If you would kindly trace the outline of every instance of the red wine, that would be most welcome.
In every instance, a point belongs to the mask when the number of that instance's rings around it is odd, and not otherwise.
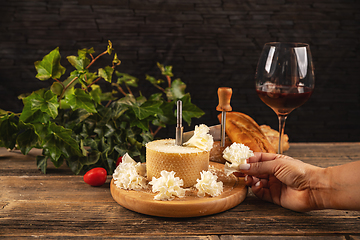
[[[314,89],[307,87],[302,87],[286,86],[278,85],[280,86],[275,86],[271,88],[267,88],[268,91],[264,91],[257,89],[256,91],[261,100],[270,107],[278,114],[282,115],[286,115],[306,102],[310,97]]]

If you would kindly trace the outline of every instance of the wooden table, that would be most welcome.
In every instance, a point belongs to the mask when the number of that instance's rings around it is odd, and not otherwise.
[[[127,210],[115,202],[110,194],[109,186],[111,175],[103,187],[92,187],[83,182],[82,176],[74,176],[66,166],[56,169],[49,162],[48,174],[44,175],[36,168],[35,155],[39,153],[33,150],[29,156],[23,156],[17,151],[9,152],[2,148],[0,154],[0,238],[15,239],[37,238],[68,239],[89,237],[93,239],[136,239],[140,238],[153,239],[252,239],[256,238],[265,239],[286,239],[291,238],[304,239],[360,239],[360,212],[354,211],[326,210],[298,213],[258,199],[250,192],[244,202],[232,209],[215,215],[194,218],[174,219],[148,216]],[[325,167],[360,160],[360,143],[293,143],[286,154],[318,166]]]

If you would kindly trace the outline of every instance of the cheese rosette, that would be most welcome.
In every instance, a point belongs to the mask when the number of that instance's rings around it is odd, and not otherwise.
[[[214,140],[213,141],[213,136],[209,134],[210,128],[204,124],[200,124],[198,127],[197,125],[195,126],[194,135],[186,142],[182,144],[185,146],[192,147],[196,147],[202,150],[206,151],[210,151],[213,146]]]
[[[223,191],[223,182],[219,181],[220,182],[216,182],[218,177],[209,171],[203,171],[199,174],[201,174],[201,179],[197,179],[197,184],[195,184],[195,187],[198,191],[197,196],[199,197],[203,197],[207,194],[213,197],[219,196]]]
[[[162,201],[171,200],[177,197],[181,198],[185,196],[185,192],[186,190],[182,188],[183,184],[183,180],[178,177],[175,177],[175,172],[173,171],[169,172],[164,170],[162,171],[161,172],[161,177],[157,178],[153,177],[149,184],[152,185],[152,192],[156,193],[159,192],[156,196],[155,194],[154,200],[160,200]]]
[[[237,143],[235,142],[224,150],[223,153],[223,158],[230,162],[225,163],[224,171],[228,176],[232,173],[234,172],[238,172],[240,164],[247,164],[246,160],[252,156],[254,156],[253,152],[249,147],[244,145],[245,144]]]
[[[126,153],[123,157],[121,162],[115,170],[113,174],[113,176],[114,184],[118,187],[122,189],[131,190],[140,190],[147,187],[147,183],[145,175],[146,175],[146,165],[135,161]]]

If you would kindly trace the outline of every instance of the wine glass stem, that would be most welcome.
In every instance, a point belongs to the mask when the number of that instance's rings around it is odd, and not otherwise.
[[[284,133],[285,124],[287,117],[287,115],[278,115],[279,123],[279,141],[278,150],[278,154],[282,154],[283,153],[282,142],[283,137]]]

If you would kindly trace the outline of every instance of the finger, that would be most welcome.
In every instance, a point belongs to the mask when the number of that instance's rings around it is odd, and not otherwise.
[[[249,175],[246,175],[244,179],[247,186],[251,186],[250,187],[254,185],[258,182],[261,181],[257,178]]]
[[[261,187],[263,188],[267,188],[269,187],[269,183],[268,179],[260,179],[253,177],[252,176],[251,186],[259,186],[260,182],[261,183]],[[250,175],[249,177],[251,177]]]
[[[277,154],[269,153],[260,152],[256,152],[255,151],[254,156],[250,157],[247,161],[247,163],[251,163],[265,161],[270,161],[276,159],[278,155]]]
[[[241,171],[246,174],[248,175],[252,175],[253,176],[267,178],[266,176],[271,175],[273,175],[275,172],[275,168],[277,163],[274,161],[268,161],[264,162],[255,162],[248,164],[246,164],[246,169],[244,166],[243,169]]]
[[[252,176],[253,180],[253,184],[255,184],[260,181],[260,179],[254,176]]]
[[[252,176],[246,175],[244,179],[246,185],[251,187],[253,182],[253,180]]]
[[[233,172],[233,175],[237,177],[245,177],[245,174],[239,171],[240,172]]]
[[[270,192],[271,191],[267,188],[264,188],[263,185],[264,184],[260,181],[251,187],[252,191],[255,195],[256,196],[261,199],[266,201],[273,202],[272,199]]]
[[[268,179],[260,179],[261,184],[263,188],[268,188],[269,186],[268,181],[269,183]]]

